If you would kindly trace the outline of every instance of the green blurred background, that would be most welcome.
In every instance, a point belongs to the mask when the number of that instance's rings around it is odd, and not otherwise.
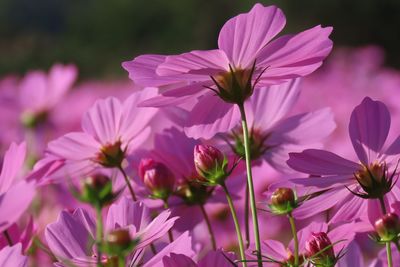
[[[256,1],[209,0],[51,0],[0,0],[0,76],[10,73],[21,73],[33,68],[41,68],[46,69],[55,62],[71,62],[78,65],[81,78],[110,78],[127,77],[121,66],[121,62],[143,53],[178,53],[189,50],[215,48],[219,30],[225,21],[238,13],[247,12]],[[275,4],[284,10],[287,18],[287,25],[284,32],[293,32],[302,30],[318,24],[334,26],[333,38],[336,46],[358,46],[368,44],[376,44],[382,46],[387,54],[387,64],[400,68],[400,0],[288,0],[274,1],[260,1],[266,5]]]

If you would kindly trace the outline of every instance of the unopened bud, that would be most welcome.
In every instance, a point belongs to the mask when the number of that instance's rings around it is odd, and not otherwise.
[[[336,259],[332,243],[329,238],[325,232],[320,232],[318,233],[312,233],[310,239],[306,242],[305,247],[306,254],[316,266],[332,267],[335,265]]]
[[[290,212],[295,208],[297,207],[297,200],[295,192],[292,189],[288,188],[277,188],[273,193],[271,197],[270,204],[271,211],[276,214],[286,214]]]
[[[102,174],[97,174],[86,177],[83,182],[83,189],[80,198],[83,201],[94,205],[98,205],[102,206],[110,202],[114,199],[114,195],[112,191],[112,183],[110,179],[106,176]]]
[[[196,169],[199,175],[207,181],[211,185],[215,185],[219,184],[225,180],[228,175],[227,170],[227,161],[225,157],[220,150],[212,146],[206,145],[196,145],[194,149],[194,161]]]
[[[141,179],[146,186],[151,192],[153,197],[161,199],[167,199],[172,192],[174,191],[175,187],[175,179],[172,173],[163,163],[154,161],[153,159],[147,158],[141,160],[139,167],[139,175]]]
[[[400,221],[398,216],[394,213],[388,213],[384,215],[383,216],[383,217],[379,219],[375,222],[375,229],[378,234],[382,242],[388,242],[394,240],[400,233]]]

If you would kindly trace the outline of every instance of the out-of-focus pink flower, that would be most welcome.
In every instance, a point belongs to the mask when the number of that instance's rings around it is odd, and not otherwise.
[[[233,109],[231,103],[242,103],[253,93],[253,89],[284,82],[294,78],[309,74],[319,67],[332,48],[332,42],[328,37],[332,31],[331,27],[324,28],[317,26],[295,35],[285,35],[272,40],[283,28],[286,22],[283,12],[278,8],[274,6],[265,7],[256,3],[249,13],[241,14],[227,21],[221,30],[218,41],[219,49],[203,51],[198,50],[178,55],[170,56],[147,55],[139,57],[130,62],[123,63],[123,67],[129,71],[131,79],[136,83],[143,86],[160,86],[171,85],[161,89],[161,95],[144,102],[143,105],[152,106],[160,106],[181,104],[191,99],[201,97],[191,113],[189,122],[196,125],[209,124],[215,121],[224,121],[214,131],[209,133],[207,139],[219,131],[227,131],[222,127],[227,127],[231,118],[238,113]],[[216,98],[215,93],[221,96]],[[204,116],[205,112],[210,116]]]
[[[400,198],[399,186],[386,183],[396,171],[396,166],[400,152],[400,136],[391,145],[384,147],[390,129],[390,115],[385,105],[381,102],[366,97],[354,110],[351,116],[349,127],[350,138],[360,163],[353,162],[328,151],[312,149],[305,150],[301,153],[290,153],[289,166],[296,170],[316,177],[292,179],[291,182],[319,190],[331,189],[319,196],[306,202],[294,212],[298,219],[317,214],[335,206],[331,214],[335,215],[330,219],[334,222],[359,218],[366,219],[365,215],[375,216],[379,207],[378,199],[366,200],[353,194],[356,193],[367,198],[376,198],[383,196],[388,203],[392,203]],[[377,168],[383,170],[377,172]]]
[[[280,171],[290,172],[286,163],[289,152],[301,151],[309,145],[320,147],[322,140],[332,133],[336,126],[333,118],[333,114],[329,108],[320,109],[315,111],[288,116],[292,110],[297,100],[300,93],[299,86],[300,81],[297,79],[283,84],[271,86],[262,90],[257,90],[245,104],[246,113],[250,127],[250,146],[252,159],[254,163],[259,163],[261,159],[267,161],[271,166]],[[232,139],[231,144],[237,154],[244,158],[244,151],[243,136],[239,118],[237,118],[236,124],[228,138]],[[199,133],[202,133],[201,128],[197,126]],[[209,130],[205,125],[204,128],[205,132]]]
[[[45,234],[49,247],[60,262],[67,262],[72,263],[78,266],[89,266],[96,264],[96,254],[93,247],[93,243],[95,234],[96,222],[88,212],[83,209],[78,209],[71,213],[64,211],[60,213],[58,220],[46,227]],[[177,218],[169,218],[170,212],[164,211],[152,220],[148,209],[140,202],[133,202],[130,199],[123,197],[118,204],[113,204],[109,209],[106,221],[106,232],[122,228],[129,230],[132,240],[137,239],[139,240],[132,254],[134,259],[143,256],[142,251],[148,245],[164,236],[173,225]],[[106,257],[102,260],[107,261]]]
[[[28,257],[24,256],[21,251],[22,245],[19,243],[11,247],[7,246],[0,250],[0,266],[4,266],[4,267],[8,266],[17,267],[27,267],[28,265]]]
[[[84,116],[82,120],[82,126],[83,132],[72,132],[48,144],[48,153],[52,156],[65,160],[65,169],[64,175],[68,175],[73,173],[86,174],[98,167],[119,167],[127,154],[131,153],[134,149],[139,147],[147,138],[151,131],[147,125],[152,118],[156,114],[157,110],[153,108],[140,108],[136,105],[145,99],[155,95],[155,89],[133,94],[122,103],[117,99],[112,97],[102,100],[98,100],[94,105]]]
[[[0,219],[0,232],[4,231],[16,222],[24,213],[31,203],[35,195],[35,182],[22,179],[21,174],[23,171],[26,152],[26,144],[24,143],[18,145],[14,143],[11,144],[9,149],[4,156],[3,165],[0,176],[0,208],[2,215]]]
[[[77,77],[77,70],[75,66],[71,65],[67,65],[55,64],[50,70],[48,74],[41,71],[33,71],[27,74],[19,84],[19,93],[20,105],[22,112],[22,120],[29,125],[44,116],[57,105],[71,88]]]

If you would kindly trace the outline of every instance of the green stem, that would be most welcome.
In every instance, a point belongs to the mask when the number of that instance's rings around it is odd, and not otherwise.
[[[121,172],[124,178],[129,190],[133,200],[136,201],[137,201],[137,199],[132,187],[129,181],[129,179],[126,173],[122,167],[123,166],[119,166],[118,168]]]
[[[294,241],[294,265],[295,267],[299,266],[299,244],[297,234],[297,232],[293,215],[290,213],[289,212],[288,216],[291,227],[291,229]]]
[[[118,259],[118,267],[125,267],[125,257],[123,256],[119,256]]]
[[[173,233],[172,235],[172,231],[171,228],[168,232],[168,235],[170,243],[172,243],[174,240]],[[169,206],[166,200],[164,200],[164,207],[165,209],[169,209]]]
[[[7,241],[7,242],[9,246],[13,246],[13,243],[11,238],[7,230],[6,229],[3,233],[4,236]]]
[[[247,184],[246,183],[245,200],[244,214],[245,224],[245,238],[246,236],[245,244],[246,248],[249,248],[250,242],[250,233],[249,216],[249,189]]]
[[[391,242],[386,242],[386,249],[387,257],[388,267],[393,267],[392,260],[391,244]]]
[[[239,246],[239,250],[241,259],[243,262],[243,266],[246,267],[247,265],[245,256],[244,252],[244,248],[243,243],[242,236],[237,216],[233,203],[231,196],[224,182],[221,185],[224,190],[228,203],[232,216],[234,223],[238,241]]]
[[[249,188],[250,205],[251,209],[254,232],[255,246],[258,261],[258,267],[262,267],[261,246],[258,221],[256,206],[254,189],[252,175],[251,164],[250,149],[248,129],[245,110],[244,108],[244,104],[238,104],[240,111],[243,131],[243,135],[245,150],[245,155],[247,174],[247,184]]]
[[[100,205],[99,204],[96,208],[97,224],[96,222],[97,227],[96,232],[96,236],[97,254],[98,254],[97,261],[97,266],[102,266],[101,262],[102,260],[102,244],[103,226],[101,210],[102,210]]]
[[[201,204],[199,205],[204,218],[206,223],[210,238],[213,250],[216,250],[216,242],[214,234],[212,228],[211,223],[209,219],[208,215],[205,209],[203,204]]]
[[[384,199],[385,198],[381,197],[379,199],[382,212],[383,212],[383,214],[384,216],[387,212],[385,205]]]

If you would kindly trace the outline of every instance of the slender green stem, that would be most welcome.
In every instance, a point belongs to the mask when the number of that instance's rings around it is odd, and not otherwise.
[[[125,263],[125,257],[123,256],[119,256],[118,259],[118,267],[125,267],[126,266]]]
[[[244,108],[244,104],[238,104],[240,111],[243,131],[243,135],[245,150],[245,155],[247,174],[247,184],[249,188],[250,205],[251,209],[254,232],[255,247],[257,255],[257,259],[259,260],[258,267],[262,267],[261,246],[258,221],[256,206],[254,189],[252,175],[251,164],[250,149],[248,129],[245,110]]]
[[[289,212],[288,216],[291,227],[292,235],[293,235],[294,245],[294,265],[295,267],[299,266],[299,243],[297,235],[297,232],[293,215],[290,213]]]
[[[98,254],[97,261],[97,266],[102,266],[101,262],[102,260],[102,252],[103,234],[103,228],[102,215],[101,211],[102,209],[100,205],[98,205],[95,207],[96,211],[97,221],[96,223],[97,227],[96,232],[96,236],[97,254]]]
[[[392,260],[391,244],[391,242],[386,242],[386,249],[387,257],[388,267],[393,267]]]
[[[172,231],[171,228],[168,232],[168,235],[170,243],[172,243],[174,240],[173,233],[172,235]],[[169,209],[169,206],[167,201],[165,199],[164,202],[164,207],[165,209]]]
[[[237,216],[233,203],[231,196],[224,182],[221,185],[224,190],[228,203],[232,216],[234,223],[238,241],[239,247],[240,256],[242,261],[244,261],[243,264],[244,267],[248,266],[247,265],[244,251],[244,247],[243,243],[242,236],[238,220]]]
[[[249,213],[249,189],[247,184],[246,183],[245,200],[244,214],[245,226],[245,244],[246,248],[249,248],[250,242],[250,236]]]
[[[119,166],[118,168],[121,172],[124,178],[129,190],[133,200],[136,201],[137,201],[136,195],[135,194],[131,185],[128,177],[126,173],[122,167],[123,166]]]
[[[198,205],[200,206],[201,211],[206,223],[210,238],[213,250],[216,250],[216,244],[215,235],[214,235],[210,220],[209,219],[208,215],[205,209],[203,204]]]
[[[385,198],[381,197],[379,199],[382,212],[383,212],[383,214],[384,216],[387,212],[385,205],[384,199]]]
[[[11,238],[7,230],[6,229],[3,233],[4,236],[7,241],[7,242],[9,246],[13,246],[13,243]]]

